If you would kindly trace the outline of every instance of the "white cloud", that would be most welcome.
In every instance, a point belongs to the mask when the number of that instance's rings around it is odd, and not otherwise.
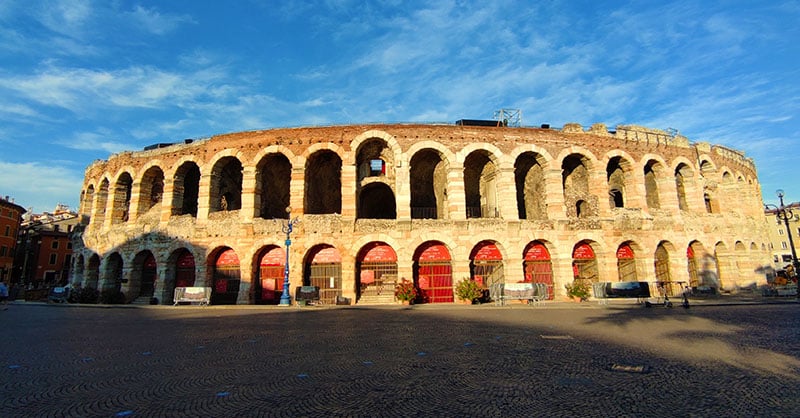
[[[78,150],[86,150],[93,151],[102,150],[111,154],[127,150],[136,149],[133,145],[112,140],[113,133],[107,129],[100,132],[79,132],[73,133],[70,137],[63,140],[59,140],[53,141],[56,143],[67,148]]]
[[[63,203],[77,209],[77,203],[79,199],[81,186],[83,181],[83,171],[72,170],[59,164],[51,164],[47,162],[15,163],[0,161],[0,172],[5,173],[0,178],[0,194],[14,198],[15,203],[26,208],[33,207],[35,212],[52,211],[57,203]]]
[[[196,23],[190,15],[180,15],[162,14],[154,8],[150,9],[137,5],[132,11],[127,13],[138,25],[147,31],[157,35],[163,35],[174,30],[180,25],[186,23]]]

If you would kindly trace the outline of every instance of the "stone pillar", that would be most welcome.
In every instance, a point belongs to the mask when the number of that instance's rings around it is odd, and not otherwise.
[[[396,161],[395,174],[395,197],[396,203],[397,219],[400,220],[410,221],[411,217],[410,200],[410,181],[409,164],[401,160]]]
[[[440,209],[446,211],[447,215],[444,219],[457,220],[462,220],[466,219],[466,202],[465,187],[463,175],[463,165],[452,162],[447,173],[447,182],[446,186],[447,194],[446,207]]]
[[[254,218],[259,216],[256,212],[255,205],[256,175],[256,168],[253,166],[244,166],[242,176],[241,208],[240,213],[240,219],[242,223],[247,223],[252,224]]]
[[[611,216],[611,211],[609,203],[609,189],[607,177],[607,174],[604,168],[589,170],[589,194],[597,199],[597,216],[604,218],[607,218]]]
[[[547,215],[548,219],[554,220],[559,219],[566,219],[566,209],[565,205],[562,174],[560,168],[555,169],[547,169],[544,171],[544,175],[546,186],[546,195]]]
[[[342,201],[341,214],[343,219],[355,219],[357,215],[357,209],[356,182],[357,174],[355,165],[343,165],[341,173],[341,191]]]
[[[175,200],[174,195],[174,187],[175,185],[174,178],[164,178],[164,188],[162,196],[160,216],[160,223],[163,228],[168,222],[172,214],[172,206]]]
[[[129,203],[128,212],[128,222],[134,222],[138,217],[142,215],[139,211],[140,210],[141,190],[142,185],[141,181],[134,181],[131,186],[131,198]]]
[[[513,221],[514,220],[519,220],[519,214],[517,200],[516,186],[514,176],[514,167],[498,168],[497,189],[497,206],[499,210],[499,214],[502,219]]]
[[[299,215],[304,213],[304,203],[305,183],[304,178],[305,172],[304,167],[293,164],[291,172],[290,191],[290,206],[292,209],[292,216],[296,216],[295,214]]]
[[[208,222],[208,218],[210,210],[210,206],[212,175],[210,171],[207,171],[201,168],[201,175],[198,187],[198,207],[196,224],[199,226],[205,226]]]

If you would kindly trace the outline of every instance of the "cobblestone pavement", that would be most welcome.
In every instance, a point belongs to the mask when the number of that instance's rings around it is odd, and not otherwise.
[[[188,307],[150,306],[134,307],[70,306],[16,303],[0,313],[3,335],[0,341],[0,417],[32,416],[75,417],[197,416],[220,417],[243,416],[394,416],[398,417],[539,416],[557,417],[596,416],[652,417],[657,416],[800,416],[800,304],[713,306],[670,309],[572,303],[541,307],[513,306],[309,307]]]

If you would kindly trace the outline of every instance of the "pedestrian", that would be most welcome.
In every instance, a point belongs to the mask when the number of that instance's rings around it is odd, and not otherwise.
[[[0,302],[3,306],[3,310],[7,310],[8,309],[7,304],[7,302],[9,294],[8,288],[6,284],[3,279],[0,279]]]

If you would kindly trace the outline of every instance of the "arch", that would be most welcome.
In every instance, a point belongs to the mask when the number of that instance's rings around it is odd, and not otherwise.
[[[168,258],[164,282],[164,298],[166,303],[167,297],[174,295],[175,288],[180,287],[193,287],[196,283],[196,264],[194,255],[187,248],[181,247],[172,251]]]
[[[660,241],[654,253],[654,269],[657,286],[666,290],[666,296],[673,296],[674,294],[672,287],[673,286],[672,281],[673,282],[670,265],[670,253],[674,250],[673,247],[668,241]]]
[[[627,158],[618,155],[609,158],[606,168],[606,177],[608,185],[609,205],[612,208],[624,208],[627,198],[626,194],[628,188],[633,188],[628,186],[631,180],[632,164]]]
[[[282,247],[275,245],[267,245],[258,250],[254,258],[255,264],[253,277],[254,289],[254,303],[261,304],[275,305],[279,303],[283,293],[283,284],[285,279],[286,269],[286,251]]]
[[[548,163],[544,155],[531,151],[527,151],[519,154],[514,163],[514,174],[516,190],[516,199],[519,219],[533,219],[542,220],[547,219],[547,207],[545,171]]]
[[[372,241],[361,247],[357,253],[356,260],[357,300],[361,302],[384,303],[394,302],[394,289],[398,282],[398,277],[397,255],[394,249],[387,243],[380,241]]]
[[[320,302],[326,304],[335,304],[338,298],[342,296],[342,257],[338,249],[331,245],[327,244],[318,244],[309,249],[304,260],[303,284],[309,286],[315,286],[319,288]]]
[[[505,283],[504,265],[503,256],[495,240],[484,240],[477,243],[472,249],[469,256],[470,262],[470,279],[476,282],[484,288],[489,289],[498,284]]]
[[[624,282],[639,282],[637,273],[635,252],[631,241],[626,241],[618,246],[616,253],[618,276],[619,281]]]
[[[133,181],[131,175],[126,171],[120,174],[115,184],[113,196],[111,217],[112,223],[122,223],[128,221],[130,212],[130,205]]]
[[[437,149],[427,148],[414,153],[410,161],[410,193],[411,215],[412,219],[446,219],[448,215],[446,211],[449,163]]]
[[[137,217],[142,216],[151,209],[157,206],[159,207],[163,199],[164,187],[164,172],[159,166],[155,165],[148,168],[143,174],[139,184],[139,199],[137,211]]]
[[[82,194],[81,199],[81,213],[90,217],[92,216],[93,206],[94,197],[95,191],[94,185],[89,184]]]
[[[139,297],[153,298],[155,294],[155,285],[158,277],[157,270],[157,262],[152,252],[148,250],[143,250],[136,254],[133,261],[130,279],[128,286],[130,293],[130,298],[135,299]]]
[[[499,218],[498,191],[499,171],[493,155],[481,148],[468,154],[464,162],[463,173],[466,213],[466,218]]]
[[[92,253],[89,257],[86,266],[84,280],[84,287],[96,289],[99,289],[100,267],[101,260],[98,254]]]
[[[265,219],[288,219],[290,214],[285,209],[290,206],[290,186],[292,174],[292,166],[289,159],[282,153],[271,153],[263,156],[256,165],[256,178],[254,199],[256,216]]]
[[[211,170],[211,178],[209,196],[209,212],[229,211],[240,210],[242,206],[242,197],[243,167],[241,162],[236,156],[223,156],[216,161]]]
[[[212,275],[212,288],[211,303],[217,305],[236,304],[241,283],[241,273],[239,257],[235,251],[229,247],[221,247],[212,252],[210,258],[213,262],[211,266],[213,270]]]
[[[397,219],[397,213],[395,196],[390,187],[384,183],[376,182],[365,185],[358,193],[358,199],[357,218],[362,219]]]
[[[121,286],[123,278],[124,261],[119,252],[113,252],[104,258],[104,276],[101,285],[101,294],[102,302],[110,303],[121,302],[116,297],[121,291]]]
[[[414,264],[414,282],[420,292],[418,298],[422,303],[448,303],[454,301],[453,292],[453,284],[451,258],[449,249],[441,241],[427,241],[415,249],[413,258]]]
[[[198,210],[199,187],[201,176],[201,172],[199,166],[193,161],[184,161],[176,170],[173,179],[173,192],[171,208],[171,215],[190,215],[196,218]]]
[[[690,182],[693,174],[689,165],[681,162],[676,167],[674,173],[675,183],[679,209],[683,211],[689,210],[687,195],[687,186]]]
[[[523,260],[524,282],[539,283],[545,283],[548,287],[548,300],[554,299],[554,280],[552,262],[550,253],[545,242],[537,240],[528,243],[523,252]]]
[[[591,166],[590,159],[582,154],[574,153],[566,156],[562,161],[562,189],[567,210],[567,216],[572,218],[581,217],[598,216],[598,211],[597,198],[590,193],[590,170]]]
[[[342,206],[341,182],[342,160],[336,152],[326,149],[322,149],[310,155],[306,161],[305,168],[304,214],[341,214]]]
[[[585,240],[579,242],[573,247],[572,256],[572,264],[574,281],[583,281],[593,283],[599,282],[599,270],[594,249],[590,241]]]
[[[354,138],[353,139],[350,144],[350,149],[359,150],[364,142],[374,139],[379,139],[383,141],[391,151],[394,154],[392,159],[395,161],[399,160],[401,153],[401,148],[394,136],[383,131],[374,129],[363,132]],[[351,165],[354,164],[358,165],[357,161],[352,161],[351,157],[359,155],[357,150],[356,154],[348,153],[349,158],[343,163]]]
[[[645,197],[648,208],[653,209],[661,209],[661,202],[659,187],[660,179],[664,177],[665,173],[665,164],[661,161],[654,159],[648,159],[644,165]]]

